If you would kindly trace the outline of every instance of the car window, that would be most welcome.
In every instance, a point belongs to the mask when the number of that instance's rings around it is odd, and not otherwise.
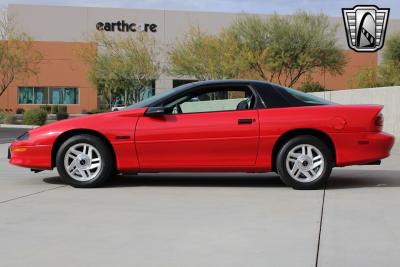
[[[210,112],[253,109],[254,103],[254,97],[252,92],[246,87],[239,87],[227,88],[223,87],[219,88],[205,90],[201,90],[198,93],[194,92],[187,94],[164,105],[167,113],[174,114],[182,114],[193,113]]]
[[[308,93],[301,92],[301,91],[290,88],[284,87],[279,87],[282,89],[287,93],[297,100],[307,104],[316,105],[324,105],[335,104],[332,102]]]

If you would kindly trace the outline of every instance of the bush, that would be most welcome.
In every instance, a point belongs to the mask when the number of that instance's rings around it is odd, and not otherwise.
[[[59,120],[61,120],[68,119],[69,115],[68,113],[64,112],[58,112],[56,115],[56,119]]]
[[[368,67],[364,67],[366,68],[362,68],[349,79],[348,84],[353,88],[366,88],[379,87],[380,82],[378,78],[378,71],[376,68]]]
[[[3,123],[6,116],[6,113],[1,111],[0,112],[0,123]]]
[[[67,106],[63,105],[64,106],[58,106],[58,112],[56,113],[67,113]]]
[[[43,125],[46,123],[47,117],[47,112],[43,110],[39,109],[32,109],[34,110],[29,110],[24,113],[23,119],[23,123],[29,125]]]
[[[57,114],[58,112],[58,107],[60,106],[56,105],[52,105],[54,106],[51,106],[51,114]]]
[[[107,111],[109,110],[94,109],[90,110],[82,110],[82,113],[85,114],[93,114],[102,113]]]
[[[4,119],[4,123],[9,124],[15,124],[17,120],[15,115],[13,114],[6,114],[5,118]]]
[[[24,114],[25,110],[23,108],[19,108],[16,110],[16,114]]]
[[[43,105],[39,107],[41,108],[39,109],[46,111],[48,113],[52,112],[51,111],[51,106],[47,105]]]
[[[301,91],[306,92],[320,92],[328,90],[318,82],[306,81],[307,82],[303,82],[300,88]]]

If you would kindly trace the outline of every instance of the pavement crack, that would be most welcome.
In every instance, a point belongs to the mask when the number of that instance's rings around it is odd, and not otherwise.
[[[321,204],[320,221],[319,228],[318,239],[316,255],[315,267],[319,266],[318,265],[319,258],[320,244],[321,240],[322,226],[323,222],[324,208],[325,201],[326,187],[326,183],[325,183],[323,191],[322,206]]]
[[[0,204],[2,204],[16,200],[28,197],[35,195],[37,195],[45,192],[54,190],[60,188],[68,186],[66,185],[63,185],[55,187],[47,189],[46,189],[36,192],[20,196],[9,199],[8,200],[0,201]]]

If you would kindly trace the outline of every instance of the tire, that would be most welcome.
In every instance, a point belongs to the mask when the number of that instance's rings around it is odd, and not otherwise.
[[[80,134],[67,139],[61,146],[58,151],[56,157],[56,166],[61,179],[66,183],[75,187],[84,188],[97,187],[104,183],[115,171],[115,166],[113,154],[109,147],[99,138],[95,136],[86,134]]]
[[[333,167],[333,159],[332,152],[324,142],[318,138],[308,135],[301,135],[291,139],[281,147],[277,156],[276,165],[277,171],[282,181],[287,185],[295,189],[303,190],[318,189],[323,187],[330,175]]]

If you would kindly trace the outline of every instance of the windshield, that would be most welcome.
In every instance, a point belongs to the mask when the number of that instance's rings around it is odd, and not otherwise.
[[[175,90],[173,89],[168,89],[168,90],[148,98],[137,103],[131,105],[126,108],[129,109],[146,107],[150,105],[155,102],[156,102],[164,97],[174,93]]]
[[[324,105],[335,104],[332,102],[308,93],[301,92],[301,91],[285,87],[279,87],[283,89],[289,94],[296,99],[309,104],[320,105]]]
[[[168,98],[168,97],[173,95],[177,93],[185,90],[189,87],[191,87],[193,83],[189,83],[174,88],[172,89],[165,90],[164,92],[157,94],[151,97],[145,99],[139,102],[133,104],[127,107],[126,109],[130,109],[147,107],[155,103],[164,98]]]

